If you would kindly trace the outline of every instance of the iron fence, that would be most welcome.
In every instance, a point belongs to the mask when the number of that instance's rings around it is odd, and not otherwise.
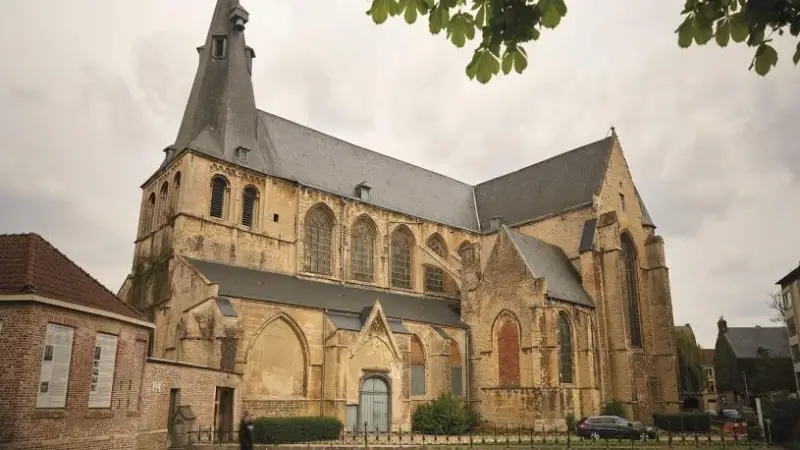
[[[652,433],[645,433],[623,438],[600,436],[596,434],[584,436],[572,431],[540,429],[508,426],[510,427],[483,428],[461,435],[433,435],[399,429],[388,432],[377,432],[366,429],[358,431],[344,430],[337,438],[323,441],[299,441],[275,443],[267,436],[266,442],[256,443],[256,448],[263,448],[289,445],[321,448],[390,447],[413,447],[446,446],[465,448],[483,447],[530,448],[607,448],[658,447],[663,448],[686,447],[725,449],[759,448],[769,445],[768,440],[747,432],[744,428],[734,429],[713,428],[708,432],[676,432],[652,428]],[[223,446],[227,444],[238,445],[238,432],[199,427],[186,433],[180,439],[191,445],[213,444]]]

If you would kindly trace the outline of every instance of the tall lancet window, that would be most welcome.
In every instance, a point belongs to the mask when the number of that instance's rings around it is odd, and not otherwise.
[[[351,231],[350,262],[351,277],[355,280],[367,282],[374,282],[374,253],[376,238],[376,228],[372,221],[366,217],[360,217],[354,224]]]
[[[311,208],[306,216],[304,227],[305,227],[304,250],[304,263],[303,267],[305,272],[327,275],[332,275],[332,252],[334,219],[328,208],[322,204]]]
[[[226,217],[227,200],[229,188],[229,183],[224,177],[217,175],[212,178],[211,187],[210,216],[221,219]]]
[[[568,317],[566,313],[560,312],[558,316],[558,339],[560,351],[559,358],[560,358],[559,371],[560,382],[567,384],[573,383],[573,374],[574,370],[573,355],[572,334]]]
[[[638,295],[638,264],[636,256],[636,250],[632,240],[629,235],[626,233],[621,236],[621,245],[623,264],[624,288],[624,292],[627,302],[628,322],[630,345],[638,348],[642,347],[642,337],[640,313],[640,303]]]

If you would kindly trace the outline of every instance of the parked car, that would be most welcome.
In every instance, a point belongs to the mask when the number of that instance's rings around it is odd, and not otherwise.
[[[576,432],[582,439],[608,439],[612,438],[619,439],[628,439],[645,440],[657,438],[657,431],[651,427],[645,426],[638,422],[632,422],[624,418],[616,416],[592,416],[581,420],[576,426]]]

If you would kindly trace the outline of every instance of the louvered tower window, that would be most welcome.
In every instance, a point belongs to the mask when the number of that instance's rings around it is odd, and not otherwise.
[[[243,190],[242,197],[242,225],[249,227],[255,226],[258,212],[258,192],[255,187],[249,186]]]
[[[228,183],[226,179],[220,176],[217,176],[212,179],[211,188],[210,216],[217,218],[224,218],[226,199],[228,188]]]

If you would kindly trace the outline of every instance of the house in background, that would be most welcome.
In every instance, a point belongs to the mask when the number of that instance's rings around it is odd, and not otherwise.
[[[714,362],[715,349],[704,349],[701,351],[703,370],[705,371],[707,382],[702,394],[703,409],[717,411],[718,403],[718,398]]]
[[[719,406],[734,405],[753,406],[755,397],[763,397],[779,392],[793,392],[795,388],[795,379],[789,343],[789,335],[785,327],[728,327],[726,320],[722,316],[718,322],[718,334],[715,347],[714,363],[716,387],[720,395]]]
[[[224,400],[215,412],[215,394],[230,391],[238,381],[238,375],[173,361],[161,361],[148,357],[149,337],[154,326],[40,236],[31,234],[0,235],[0,353],[4,361],[0,368],[0,424],[0,448],[6,450],[79,448],[99,450],[165,449],[170,441],[168,434],[175,411],[190,409],[197,420],[223,428],[225,420],[232,427],[232,402],[226,411]],[[181,402],[181,387],[189,394],[184,397],[189,403]]]
[[[800,323],[800,264],[798,266],[779,280],[776,284],[780,286],[781,290],[781,297],[783,304],[784,318],[788,333],[789,341],[793,362],[793,369],[795,374],[796,392],[800,395],[800,387],[797,380],[800,379],[800,340],[797,333],[797,324]]]

